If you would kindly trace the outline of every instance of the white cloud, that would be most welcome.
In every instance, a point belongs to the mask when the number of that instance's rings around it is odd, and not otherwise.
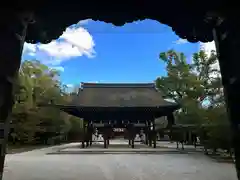
[[[25,43],[23,49],[23,55],[26,54],[30,56],[35,56],[36,54],[37,49],[37,45],[35,44]]]
[[[89,82],[84,82],[87,83],[100,83],[100,81],[87,81]]]
[[[69,60],[70,58],[83,56],[84,55],[90,58],[94,57],[95,55],[94,47],[95,45],[93,38],[88,31],[84,28],[80,26],[72,26],[68,28],[67,28],[59,38],[58,40],[54,40],[47,44],[33,44],[25,43],[24,45],[23,54],[23,58],[27,57],[25,56],[30,56],[35,58],[36,59],[41,61],[46,64],[51,65],[57,65],[64,61]],[[81,20],[78,24],[78,25],[85,24],[90,20],[85,20],[82,22]]]
[[[202,51],[203,49],[209,58],[211,54],[212,53],[216,53],[216,48],[215,43],[213,40],[212,42],[204,43],[200,43],[200,48]],[[210,67],[213,69],[220,70],[219,62],[218,61]],[[211,76],[214,77],[220,76],[220,74],[216,72],[213,72]]]
[[[72,84],[67,84],[66,86],[69,88],[73,88],[75,86]]]
[[[72,48],[77,48],[79,53],[79,54],[83,55],[82,54],[88,55],[86,56],[91,57],[95,55],[95,52],[93,48],[95,45],[92,37],[86,29],[79,27],[81,28],[73,29],[67,28],[66,30],[60,38],[65,39],[67,43],[71,44],[72,46]]]
[[[208,56],[210,56],[213,50],[214,51],[216,52],[215,42],[213,40],[212,42],[204,43],[200,43],[200,49],[205,51]]]
[[[64,67],[60,66],[55,66],[53,67],[50,68],[53,69],[63,72],[64,72]]]
[[[185,44],[189,42],[185,39],[182,39],[180,38],[173,43],[178,44]]]
[[[79,21],[79,23],[77,24],[83,25],[87,24],[92,20],[90,19],[87,19]]]

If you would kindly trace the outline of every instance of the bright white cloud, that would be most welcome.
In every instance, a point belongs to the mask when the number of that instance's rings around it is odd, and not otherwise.
[[[81,28],[73,29],[67,28],[65,32],[64,32],[62,36],[60,36],[60,39],[63,39],[68,43],[72,45],[72,48],[77,49],[79,54],[84,55],[82,54],[89,56],[87,57],[91,57],[95,55],[95,52],[93,48],[95,45],[92,37],[86,29],[79,27]]]
[[[89,82],[85,82],[88,83],[100,83],[100,81],[87,81]]]
[[[53,67],[50,68],[53,69],[63,72],[64,72],[64,67],[60,66],[55,66]]]
[[[35,44],[25,43],[23,49],[23,55],[26,54],[30,56],[35,56],[36,54],[37,49],[37,45]]]
[[[69,88],[73,88],[75,86],[72,84],[67,84],[66,86]]]
[[[46,44],[33,44],[25,43],[24,45],[23,54],[23,58],[27,57],[25,56],[30,56],[41,61],[46,64],[53,65],[57,65],[64,61],[69,60],[70,58],[82,56],[84,55],[90,58],[94,57],[95,55],[94,47],[95,45],[93,38],[88,31],[84,28],[80,26],[72,26],[68,28],[67,28],[59,38],[58,40],[51,41],[50,43]],[[84,20],[83,22],[79,21],[78,25],[85,24],[90,20]]]
[[[212,52],[216,53],[216,50],[215,43],[213,40],[212,42],[204,43],[200,43],[200,49],[205,51],[208,56],[209,58]],[[219,62],[218,61],[210,67],[213,69],[220,70]],[[213,77],[220,76],[220,74],[216,72],[213,72],[211,76]]]
[[[210,56],[213,50],[214,51],[216,52],[215,42],[213,40],[212,42],[204,43],[200,43],[200,49],[205,51],[208,56]]]
[[[185,39],[183,39],[179,38],[178,40],[173,43],[178,44],[185,44],[189,42]]]
[[[79,23],[77,24],[83,25],[87,24],[92,20],[90,19],[87,19],[79,21]]]

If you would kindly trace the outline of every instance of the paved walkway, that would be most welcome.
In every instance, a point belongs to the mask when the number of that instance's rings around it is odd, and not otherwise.
[[[124,179],[129,180],[156,180],[158,179],[165,180],[237,180],[234,167],[232,164],[220,163],[215,162],[203,155],[199,154],[137,154],[83,154],[47,155],[47,153],[59,151],[59,149],[75,147],[78,144],[74,143],[65,145],[48,148],[17,154],[13,154],[7,155],[6,160],[4,176],[3,180],[77,180],[81,179],[86,180],[120,180]]]
[[[89,147],[81,148],[81,144],[75,144],[70,147],[65,148],[61,148],[57,151],[55,151],[48,154],[83,154],[92,153],[96,154],[109,153],[107,154],[116,153],[121,153],[119,154],[128,153],[143,153],[147,154],[152,153],[181,153],[175,148],[168,148],[168,143],[165,142],[165,146],[163,145],[159,146],[158,144],[157,148],[149,147],[146,145],[139,142],[135,142],[135,147],[133,148],[130,147],[127,140],[111,140],[109,145],[108,148],[103,148],[105,143],[101,142],[93,142],[93,145]],[[187,153],[185,152],[180,152],[183,153]]]
[[[105,143],[101,142],[93,142],[93,145],[89,147],[81,148],[81,144],[76,144],[66,148],[62,148],[57,151],[52,152],[49,154],[76,154],[97,153],[143,153],[147,154],[152,153],[178,153],[176,154],[182,153],[197,152],[201,152],[203,151],[199,148],[195,149],[194,146],[185,145],[185,150],[183,151],[180,149],[182,148],[176,149],[177,146],[176,143],[164,142],[158,142],[156,148],[150,147],[146,145],[139,142],[135,142],[135,147],[133,148],[130,147],[127,140],[111,140],[109,145],[108,148],[103,148]]]

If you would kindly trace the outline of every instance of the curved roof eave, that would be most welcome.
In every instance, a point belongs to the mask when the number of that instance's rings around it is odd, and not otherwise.
[[[81,20],[90,19],[97,21],[103,21],[107,23],[111,23],[117,26],[122,26],[127,23],[139,20],[150,19],[155,20],[163,24],[170,26],[175,33],[182,38],[192,42],[196,42],[200,41],[205,42],[209,42],[213,40],[212,30],[216,25],[216,19],[220,14],[224,18],[228,17],[230,13],[236,16],[232,11],[228,11],[224,10],[229,6],[229,1],[224,1],[216,3],[215,1],[211,1],[199,3],[198,1],[191,1],[191,2],[180,0],[172,2],[173,1],[161,1],[159,7],[159,1],[151,1],[143,0],[140,2],[135,0],[121,1],[117,2],[92,0],[86,1],[46,1],[42,0],[40,3],[36,2],[31,5],[23,3],[16,3],[24,9],[27,7],[30,12],[34,12],[35,19],[35,23],[29,26],[28,33],[26,38],[27,42],[34,43],[39,42],[44,43],[48,43],[60,37],[64,30],[71,25],[77,23]],[[169,14],[169,7],[173,13]],[[16,11],[12,7],[11,11]],[[109,10],[105,11],[107,6]],[[231,3],[230,7],[234,7]],[[82,10],[78,10],[80,6]]]

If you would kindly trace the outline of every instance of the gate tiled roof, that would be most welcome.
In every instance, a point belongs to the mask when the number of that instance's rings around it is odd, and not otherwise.
[[[73,104],[78,106],[89,107],[156,107],[176,105],[175,103],[171,103],[163,99],[163,94],[155,88],[155,84],[153,83],[124,84],[116,83],[82,83],[77,97],[74,99]]]

